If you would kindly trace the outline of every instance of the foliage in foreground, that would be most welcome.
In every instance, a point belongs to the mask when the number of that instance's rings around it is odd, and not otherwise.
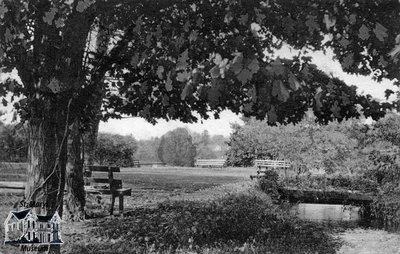
[[[93,238],[101,239],[99,242],[72,246],[75,251],[79,248],[81,253],[98,253],[101,249],[102,253],[164,253],[194,252],[199,253],[238,253],[242,252],[271,253],[334,253],[340,245],[339,241],[332,237],[323,226],[314,223],[301,221],[291,216],[282,209],[272,204],[265,194],[255,193],[235,195],[230,194],[223,198],[209,203],[183,201],[161,203],[156,209],[146,208],[137,209],[131,212],[129,217],[123,219],[117,218],[99,220],[94,222],[97,228],[92,231]]]

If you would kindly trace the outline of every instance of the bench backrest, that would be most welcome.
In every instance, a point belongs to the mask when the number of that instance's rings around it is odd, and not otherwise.
[[[88,165],[90,166],[85,166],[85,183],[86,185],[90,185],[94,187],[106,187],[110,189],[111,191],[117,189],[122,188],[122,180],[120,179],[115,179],[114,177],[114,173],[116,172],[120,172],[120,168],[115,166],[98,166]],[[93,172],[97,172],[101,174],[95,174],[100,176],[93,176]],[[107,173],[107,177],[102,174],[100,173]]]
[[[133,160],[133,165],[131,166],[136,167],[140,167],[140,165],[141,165],[139,160]]]
[[[225,164],[226,160],[222,159],[197,159],[195,165],[198,166],[223,166]]]
[[[4,162],[0,162],[0,181],[3,182],[14,181],[21,182],[25,182],[26,180],[28,164],[26,163],[22,163]]]
[[[292,164],[286,161],[274,160],[255,160],[254,165],[256,167],[263,167],[280,168],[289,168],[291,165]]]
[[[26,163],[3,162],[0,162],[0,193],[4,193],[9,192],[17,194],[23,194],[25,187],[26,183],[27,173],[28,164]]]

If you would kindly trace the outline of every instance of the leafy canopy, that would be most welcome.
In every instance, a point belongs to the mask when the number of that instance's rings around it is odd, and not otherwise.
[[[304,51],[325,50],[331,47],[345,71],[363,75],[372,74],[378,80],[385,78],[396,81],[399,77],[400,27],[399,23],[400,3],[396,1],[297,1],[281,0],[269,1],[191,0],[91,1],[87,0],[59,2],[53,1],[17,1],[3,0],[0,4],[0,66],[5,66],[7,71],[16,67],[22,80],[22,85],[9,81],[0,86],[0,96],[9,90],[15,95],[23,94],[27,99],[15,104],[25,118],[36,116],[28,106],[36,108],[45,107],[45,101],[55,98],[75,98],[72,107],[84,117],[92,114],[91,102],[101,95],[94,93],[106,74],[118,79],[111,86],[103,85],[105,90],[104,107],[107,116],[119,117],[123,114],[143,117],[153,123],[157,118],[178,119],[189,122],[198,120],[194,112],[207,119],[209,111],[217,114],[226,108],[248,116],[267,117],[270,123],[298,122],[307,108],[312,107],[322,122],[360,115],[353,104],[362,104],[366,114],[375,117],[380,117],[385,107],[367,97],[357,97],[354,90],[316,70],[304,55]],[[302,51],[298,57],[290,60],[279,59],[274,54],[283,44]],[[97,37],[97,47],[92,45]]]

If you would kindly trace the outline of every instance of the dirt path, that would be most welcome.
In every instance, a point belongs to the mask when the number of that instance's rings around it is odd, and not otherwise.
[[[389,233],[385,231],[381,230],[363,229],[352,229],[354,230],[349,230],[339,235],[344,241],[344,243],[342,247],[338,253],[343,254],[400,254],[400,234],[396,233]]]

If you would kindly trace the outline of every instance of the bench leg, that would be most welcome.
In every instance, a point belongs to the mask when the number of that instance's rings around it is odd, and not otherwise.
[[[110,215],[113,215],[114,206],[115,202],[116,195],[112,194],[111,197],[111,204],[110,211]]]
[[[124,202],[124,195],[119,195],[119,210],[121,216],[123,214]]]

